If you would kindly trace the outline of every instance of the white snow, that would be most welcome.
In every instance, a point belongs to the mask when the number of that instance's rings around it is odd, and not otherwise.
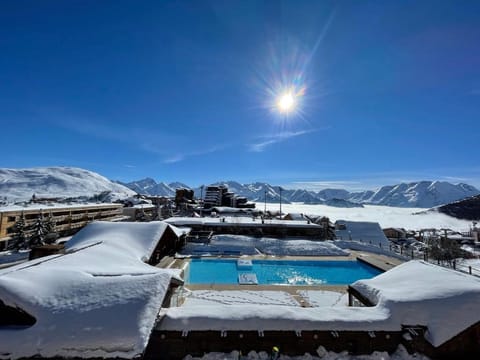
[[[378,223],[378,222],[355,221],[337,220],[335,224],[337,225],[342,225],[346,228],[342,229],[335,230],[335,234],[337,239],[350,240],[355,240],[375,245],[388,247],[390,243],[384,234]]]
[[[469,273],[469,267],[471,267],[472,273],[472,274],[480,277],[480,259],[457,259],[457,263],[456,265],[457,269],[467,273]]]
[[[161,222],[149,223],[108,223],[96,222],[85,227],[67,243],[67,254],[50,256],[5,269],[0,271],[0,300],[7,305],[21,308],[35,318],[36,322],[33,326],[19,329],[5,328],[0,331],[0,357],[13,359],[32,356],[53,357],[112,357],[131,358],[139,356],[144,350],[172,277],[180,280],[176,271],[161,269],[147,265],[143,261],[149,257],[162,233],[169,225]]]
[[[327,216],[333,222],[340,219],[354,221],[363,221],[378,222],[382,228],[397,227],[415,230],[430,228],[448,228],[457,231],[467,231],[471,225],[471,221],[457,219],[435,211],[424,212],[428,209],[416,208],[406,208],[383,206],[366,205],[362,208],[339,208],[323,205],[289,204],[282,204],[282,211],[285,213],[303,213],[308,215]],[[280,205],[276,204],[267,203],[267,210],[278,211]],[[263,209],[263,203],[257,203],[257,207]]]
[[[480,321],[480,279],[473,276],[420,261],[411,261],[400,265],[374,278],[355,282],[352,286],[377,305],[377,308],[383,307],[389,309],[393,321],[400,324],[415,325],[419,324],[428,326],[428,331],[426,337],[434,346],[438,346],[468,327]]]
[[[240,305],[245,304],[268,305],[299,306],[299,304],[289,293],[282,291],[256,291],[244,290],[240,291],[230,290],[221,291],[207,290],[196,290],[185,293],[185,301],[182,306],[192,306],[205,305],[216,306],[220,304],[225,305]]]
[[[249,227],[253,225],[261,225],[265,227],[293,227],[300,228],[304,227],[309,228],[321,228],[321,226],[306,220],[301,221],[297,220],[289,220],[267,219],[262,220],[260,217],[246,216],[222,216],[220,217],[171,217],[165,220],[166,222],[179,227],[197,225],[206,225],[204,226],[213,225],[219,227],[223,226],[228,227],[232,226],[243,227],[241,226]]]
[[[347,294],[332,291],[320,290],[299,290],[298,293],[313,307],[343,306],[348,306],[348,298]]]
[[[110,201],[120,198],[127,198],[136,194],[135,192],[124,186],[113,182],[98,174],[84,169],[71,167],[36,167],[38,168],[15,169],[0,168],[0,197],[6,197],[8,202],[30,200],[33,194],[39,197],[57,197],[66,198],[84,196],[89,197],[107,191],[112,192],[109,196]]]

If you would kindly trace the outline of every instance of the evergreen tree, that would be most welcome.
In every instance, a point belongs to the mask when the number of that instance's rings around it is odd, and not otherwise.
[[[20,217],[17,221],[13,226],[12,231],[13,229],[13,234],[11,242],[9,242],[9,249],[19,250],[20,249],[27,249],[29,246],[29,242],[25,232],[26,230],[26,225],[24,213],[22,212]]]
[[[49,244],[53,243],[59,236],[55,229],[56,225],[51,212],[50,212],[45,222],[45,229],[46,233],[44,241]]]
[[[45,237],[47,234],[46,223],[42,212],[41,210],[39,214],[35,223],[33,226],[33,233],[30,239],[30,245],[33,246],[37,246],[44,245],[45,243]]]

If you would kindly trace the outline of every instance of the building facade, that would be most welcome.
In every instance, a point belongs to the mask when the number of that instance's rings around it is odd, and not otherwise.
[[[32,235],[28,232],[33,232],[34,224],[38,221],[39,217],[49,218],[55,225],[54,230],[60,235],[66,235],[75,232],[90,222],[96,220],[102,220],[106,221],[120,219],[122,218],[122,204],[87,204],[83,205],[78,204],[74,205],[67,205],[60,207],[52,207],[45,205],[41,207],[37,205],[23,208],[18,207],[6,208],[0,209],[0,251],[6,249],[8,242],[14,234],[14,226],[20,219],[23,215],[25,223],[25,232],[27,236]]]

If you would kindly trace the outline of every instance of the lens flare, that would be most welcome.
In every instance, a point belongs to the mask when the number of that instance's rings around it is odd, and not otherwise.
[[[296,103],[294,96],[291,92],[288,92],[281,94],[279,98],[278,97],[277,106],[278,108],[281,113],[288,113],[295,109]]]

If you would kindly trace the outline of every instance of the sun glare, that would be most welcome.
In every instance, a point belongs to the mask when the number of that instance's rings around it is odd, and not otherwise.
[[[284,113],[288,113],[292,111],[295,107],[295,105],[296,105],[294,96],[292,92],[288,92],[281,95],[280,96],[277,101],[277,106],[280,112]]]

